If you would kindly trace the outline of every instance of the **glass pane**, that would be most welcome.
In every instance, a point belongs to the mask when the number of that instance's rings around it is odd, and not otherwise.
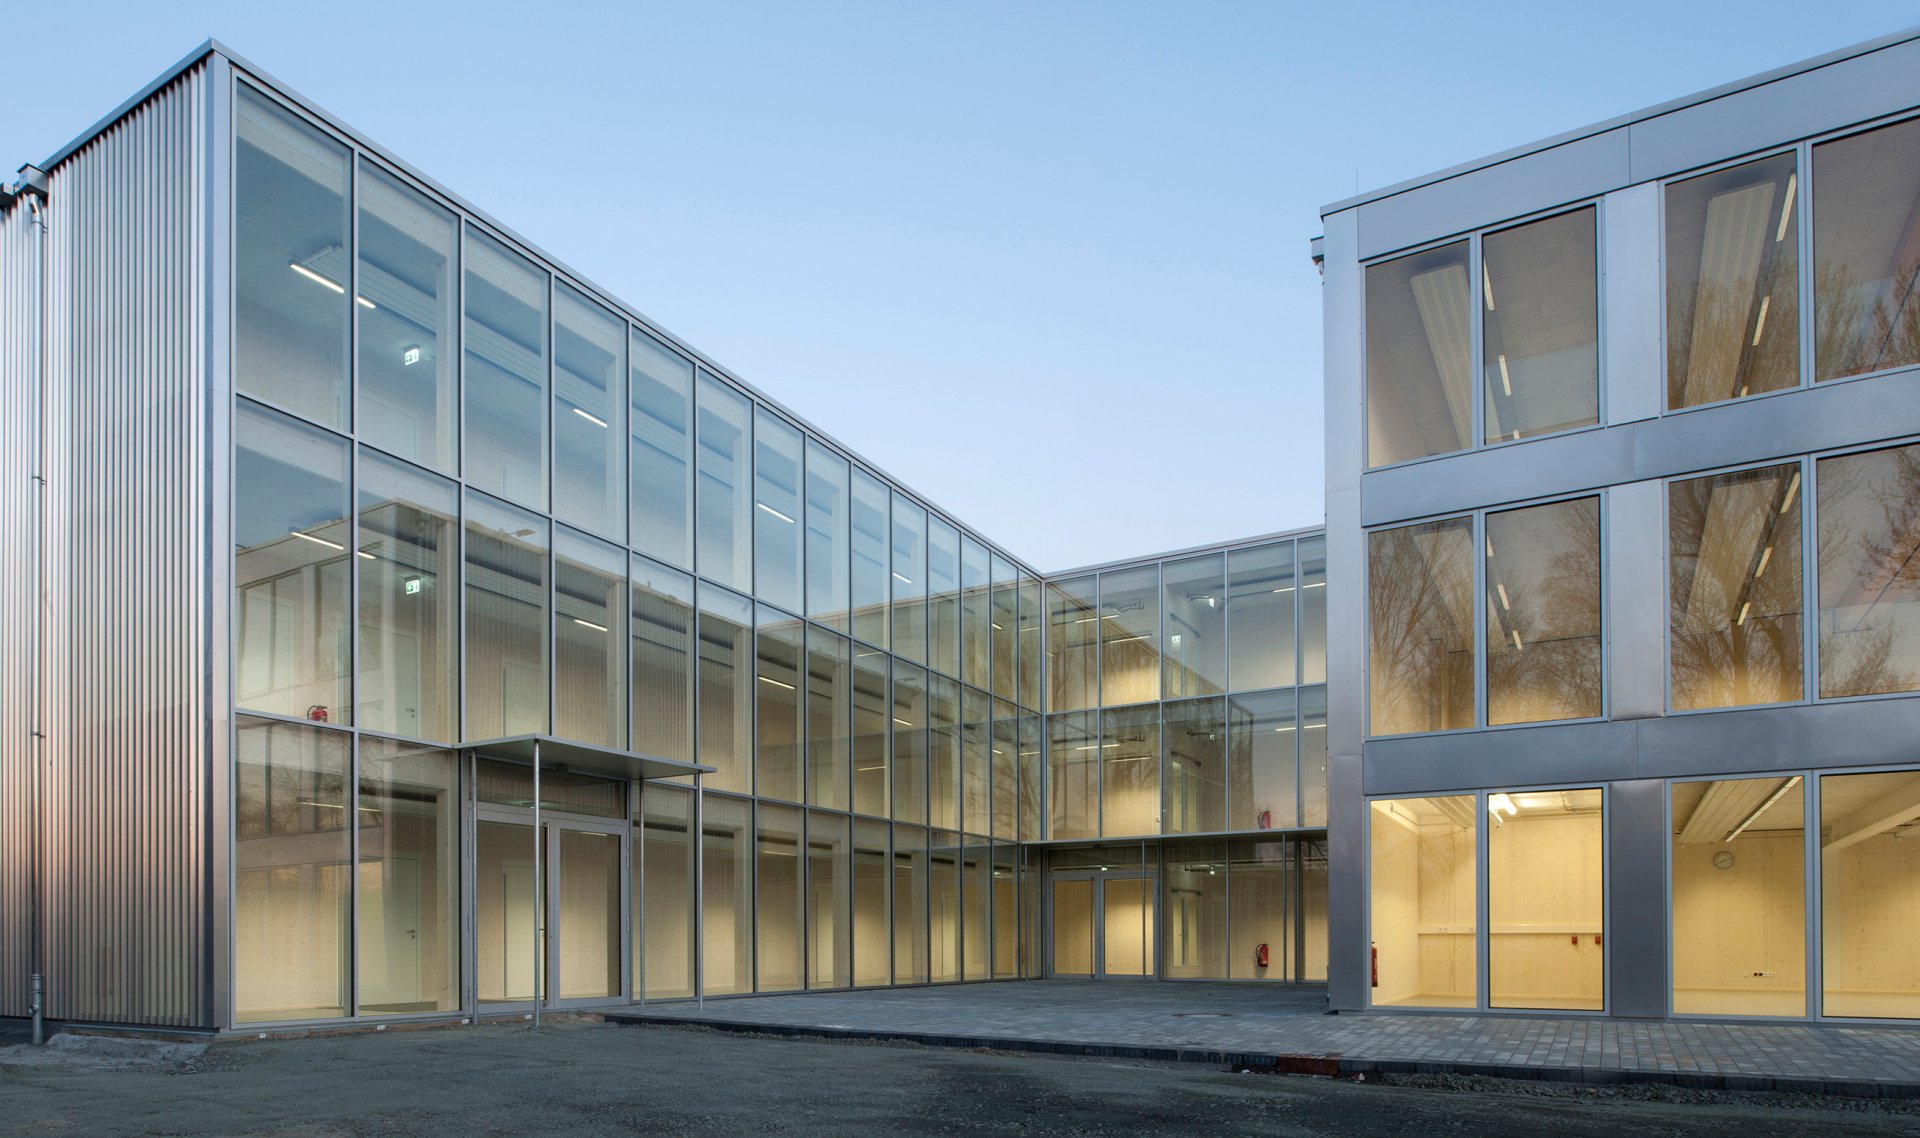
[[[1477,938],[1476,799],[1473,795],[1373,801],[1370,806],[1369,877],[1371,925],[1369,930],[1376,972],[1371,1001],[1374,1006],[1477,1007]]]
[[[1208,833],[1227,829],[1225,813],[1227,754],[1226,700],[1215,698],[1165,704],[1165,832]]]
[[[1017,649],[1018,685],[1014,696],[1024,707],[1035,708],[1041,707],[1042,643],[1042,586],[1037,578],[1021,577],[1018,588],[1018,638]]]
[[[755,768],[755,791],[758,796],[796,802],[802,800],[802,735],[804,638],[804,622],[762,605],[758,611],[756,700],[758,716]]]
[[[555,599],[556,734],[564,738],[624,749],[628,716],[626,666],[628,653],[619,630],[626,626],[629,556],[624,550],[561,530],[556,540]]]
[[[935,983],[961,980],[961,851],[959,835],[948,831],[933,831],[930,855],[930,913],[929,944],[931,957],[929,979]]]
[[[1299,630],[1300,638],[1300,682],[1306,684],[1324,683],[1327,679],[1326,663],[1327,645],[1326,544],[1325,537],[1299,539],[1297,546],[1300,598]]]
[[[236,628],[235,694],[239,706],[291,717],[351,723],[349,590],[351,526],[348,496],[349,446],[342,440],[285,417],[241,404],[235,415],[234,557]]]
[[[808,615],[842,633],[851,631],[850,606],[850,474],[848,461],[810,438],[806,446],[806,593]]]
[[[1157,705],[1102,711],[1101,835],[1106,836],[1127,836],[1160,833],[1160,740],[1159,709]]]
[[[372,730],[450,742],[457,736],[457,513],[457,492],[453,484],[362,448],[359,471],[359,633],[357,695],[359,725]]]
[[[800,527],[801,506],[802,438],[797,429],[763,409],[755,410],[755,592],[760,600],[797,613],[802,607],[802,539]]]
[[[1226,606],[1224,562],[1219,554],[1166,563],[1162,569],[1166,621],[1162,650],[1164,699],[1217,694],[1226,691]]]
[[[1044,824],[1045,801],[1042,796],[1042,777],[1045,766],[1043,717],[1035,715],[1022,715],[1018,725],[1019,788],[1018,803],[1019,841],[1038,841],[1050,836]]]
[[[890,494],[885,484],[859,468],[854,468],[852,490],[852,554],[851,575],[853,636],[883,649],[889,645],[890,550],[888,534]]]
[[[358,175],[358,295],[366,301],[356,305],[359,414],[357,418],[360,439],[402,457],[449,473],[455,469],[457,358],[455,346],[455,268],[458,222],[454,215],[364,160]]]
[[[805,899],[802,886],[801,812],[798,808],[761,803],[757,808],[756,854],[757,866],[757,893],[754,899],[757,953],[757,992],[793,991],[803,986],[802,969]]]
[[[888,659],[883,652],[854,646],[853,694],[853,807],[857,813],[885,817],[890,810],[889,743],[891,720]]]
[[[1098,835],[1098,806],[1100,741],[1094,730],[1094,713],[1081,712],[1050,717],[1047,721],[1049,736],[1047,754],[1048,836],[1053,839],[1090,838]]]
[[[991,834],[992,818],[991,782],[994,774],[995,750],[993,741],[992,702],[986,694],[973,689],[966,689],[962,695],[961,829],[970,834]],[[1012,769],[1009,755],[1008,771]]]
[[[459,893],[459,807],[454,753],[363,736],[357,809],[359,844],[357,943],[358,1006],[361,1014],[454,1010],[460,1005],[457,908]]]
[[[464,467],[469,485],[544,511],[548,504],[546,477],[548,278],[537,266],[469,227],[463,255],[465,320],[463,338],[465,357],[464,394]]]
[[[699,614],[699,761],[716,769],[703,779],[707,788],[747,793],[752,789],[751,753],[754,703],[753,606],[747,599],[703,584],[698,590]]]
[[[752,575],[749,476],[752,405],[747,397],[702,371],[697,383],[697,571],[703,576],[743,592],[752,590]]]
[[[1488,837],[1489,1007],[1602,1011],[1604,966],[1603,795],[1599,789],[1493,793],[1486,799],[1491,826]]]
[[[1295,548],[1292,542],[1279,543],[1229,552],[1227,560],[1229,578],[1228,619],[1229,662],[1227,674],[1234,692],[1292,685],[1297,682],[1295,663],[1296,601],[1300,583],[1295,571]]]
[[[631,562],[630,575],[632,613],[630,646],[632,675],[631,748],[636,752],[679,761],[693,760],[694,642],[693,584],[690,577],[636,556]]]
[[[991,819],[992,833],[998,840],[1017,841],[1019,834],[1022,754],[1019,736],[1019,721],[1010,714],[1013,709],[1005,704],[999,706],[992,728]],[[999,715],[999,710],[1007,711],[1008,715]]]
[[[1802,699],[1800,466],[1792,464],[1675,482],[1670,485],[1669,528],[1671,701],[1675,710],[1781,702]]]
[[[1049,711],[1071,711],[1095,706],[1098,671],[1098,636],[1099,622],[1096,600],[1096,579],[1090,576],[1048,583],[1047,587],[1048,605],[1048,626],[1046,640],[1049,656],[1047,673],[1049,688]]]
[[[1822,969],[1822,1013],[1831,1016],[1920,1019],[1920,971],[1913,966],[1913,917],[1920,878],[1920,847],[1910,840],[1920,808],[1920,772],[1895,772],[1821,777],[1820,784],[1820,841]]]
[[[926,662],[926,511],[895,491],[892,509],[893,650],[899,657],[919,663]]]
[[[481,740],[548,731],[547,595],[548,522],[542,518],[469,492],[466,507],[466,738]]]
[[[1597,281],[1595,209],[1588,207],[1487,235],[1483,240],[1483,260],[1485,441],[1493,443],[1592,425],[1598,422]]]
[[[810,811],[807,815],[807,951],[809,988],[845,988],[851,983],[852,955],[851,865],[849,819],[844,815]]]
[[[807,653],[807,799],[810,804],[843,811],[850,807],[850,772],[853,695],[850,644],[845,638],[810,626],[805,633]]]
[[[554,480],[553,509],[557,518],[618,541],[626,538],[627,512],[625,494],[629,477],[625,456],[627,392],[620,385],[626,381],[627,325],[611,313],[565,285],[555,285],[554,382],[552,415]]]
[[[1369,466],[1379,466],[1466,449],[1472,437],[1471,311],[1468,242],[1462,241],[1366,268],[1366,392]]]
[[[1093,971],[1094,949],[1094,896],[1095,882],[1089,879],[1055,879],[1052,889],[1052,953],[1051,972],[1056,975],[1091,975]]]
[[[1166,978],[1223,980],[1228,978],[1228,869],[1225,844],[1170,846],[1166,852],[1163,870],[1162,914]]]
[[[958,829],[961,825],[961,753],[959,688],[956,682],[934,674],[929,678],[929,823],[942,829]]]
[[[961,565],[962,589],[962,680],[967,684],[985,689],[990,685],[991,635],[989,551],[969,536],[963,536]]]
[[[238,88],[234,181],[235,390],[264,399],[340,430],[347,427],[349,286],[348,223],[349,151],[242,84]]]
[[[688,789],[651,782],[644,785],[641,794],[644,883],[633,902],[633,911],[641,915],[640,929],[644,932],[644,999],[684,997],[694,995],[694,940],[691,926],[694,892],[694,857],[690,842],[692,827],[692,794]],[[643,974],[639,960],[635,963],[636,976]]]
[[[1012,563],[995,554],[991,559],[990,628],[992,644],[992,692],[1001,699],[1016,699],[1018,685],[1017,662],[1017,638],[1019,626],[1017,571]]]
[[[930,516],[928,522],[929,640],[929,663],[935,670],[948,675],[959,676],[961,668],[959,575],[960,535],[955,528],[939,518]]]
[[[1673,1009],[1676,1014],[1806,1015],[1804,787],[1799,775],[1671,784],[1672,847]]]
[[[1814,146],[1813,160],[1818,189],[1814,214],[1816,379],[1824,380],[1920,363],[1920,118]]]
[[[1820,460],[1817,467],[1819,535],[1818,543],[1820,692],[1823,697],[1863,695],[1920,689],[1920,496],[1920,445]]]
[[[624,820],[629,811],[627,784],[618,780],[543,766],[540,773],[539,796],[542,810]],[[477,778],[476,797],[479,802],[505,805],[527,810],[533,807],[534,784],[533,767],[527,764],[481,759],[476,766]]]
[[[893,920],[894,982],[898,984],[923,983],[928,979],[929,956],[928,923],[929,881],[928,836],[926,830],[910,826],[895,826],[893,833],[893,879],[892,912]]]
[[[702,981],[705,995],[744,993],[753,990],[753,856],[749,846],[749,801],[707,794],[702,805]]]
[[[1227,829],[1288,829],[1298,824],[1297,801],[1297,744],[1299,736],[1294,690],[1237,695],[1228,701],[1226,712],[1229,744]]]
[[[893,742],[892,789],[892,818],[923,825],[926,821],[928,800],[927,677],[925,669],[895,660],[893,667],[893,688],[891,718]]]
[[[535,831],[533,826],[482,820],[475,826],[475,930],[477,998],[481,1004],[531,1001],[540,982],[538,912],[544,890],[535,870]]]
[[[892,866],[888,824],[856,818],[853,823],[854,843],[852,883],[853,984],[858,987],[881,986],[891,983],[892,950],[890,905]]]
[[[1297,979],[1306,982],[1325,982],[1327,978],[1329,877],[1326,840],[1294,840],[1291,844],[1300,864],[1300,918],[1293,939],[1296,952]]]
[[[1475,720],[1473,523],[1463,518],[1369,533],[1368,593],[1371,733],[1385,735],[1473,727]]]
[[[1229,911],[1230,923],[1229,970],[1231,979],[1286,981],[1292,972],[1294,941],[1292,911],[1296,865],[1292,855],[1294,845],[1284,840],[1238,840],[1229,844]]]
[[[622,839],[619,835],[562,828],[559,832],[559,876],[556,950],[557,990],[561,999],[613,997],[622,992]]]
[[[1019,895],[1017,872],[1018,847],[998,842],[992,848],[992,978],[1009,979],[1018,977],[1021,942]]]
[[[1327,689],[1323,686],[1298,689],[1299,711],[1301,826],[1324,828],[1327,824]]]
[[[1595,717],[1602,713],[1601,672],[1600,499],[1587,498],[1486,515],[1486,586],[1488,723],[1501,724]]]
[[[1795,154],[1786,153],[1669,185],[1666,190],[1668,407],[1675,410],[1799,385],[1797,178]]]
[[[961,861],[961,915],[963,980],[988,980],[992,974],[989,950],[991,880],[991,846],[983,840],[967,840],[964,844]]]
[[[630,336],[630,426],[631,430],[630,479],[631,541],[634,548],[682,567],[692,566],[692,502],[691,429],[694,370],[691,363],[646,333],[634,329]]]
[[[347,1015],[350,931],[349,735],[340,732],[241,718],[237,729],[234,936],[236,1021],[253,1022],[329,1018]]]
[[[1149,879],[1141,878],[1115,878],[1102,881],[1103,939],[1103,976],[1151,977],[1153,973],[1154,933],[1153,897]]]

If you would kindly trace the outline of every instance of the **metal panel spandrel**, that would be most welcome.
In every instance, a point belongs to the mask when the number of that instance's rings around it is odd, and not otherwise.
[[[207,82],[204,64],[189,71],[72,154],[52,175],[49,290],[48,517],[47,727],[49,784],[46,789],[48,1014],[54,1018],[182,1026],[206,1024],[208,715],[206,598],[208,469],[205,346]]]
[[[1663,331],[1659,188],[1644,184],[1608,194],[1602,205],[1601,269],[1603,292],[1602,390],[1605,398],[1604,422],[1615,424],[1650,418],[1660,414],[1663,394]]]
[[[1662,1017],[1667,1011],[1667,924],[1669,917],[1665,875],[1668,844],[1665,808],[1666,784],[1663,779],[1614,782],[1607,806],[1609,864],[1607,868],[1605,921],[1607,958],[1614,963],[1608,977],[1610,1011],[1615,1016]]]
[[[1665,521],[1663,484],[1657,480],[1614,487],[1608,494],[1606,519],[1607,591],[1604,609],[1608,620],[1610,716],[1617,720],[1653,717],[1665,714],[1666,638]]]

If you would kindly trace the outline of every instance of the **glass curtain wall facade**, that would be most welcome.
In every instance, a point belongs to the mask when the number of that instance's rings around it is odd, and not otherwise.
[[[661,998],[1033,975],[1030,884],[1020,844],[1042,838],[1042,586],[1037,576],[688,351],[293,104],[242,78],[235,89],[234,703],[238,718],[235,1018],[245,1023],[424,1013],[533,999],[536,948],[513,922],[543,904],[559,936],[541,980],[548,1001]],[[529,734],[714,768],[698,797],[685,780],[631,784],[576,774],[592,800],[542,795],[550,836],[533,834],[529,798],[473,764],[471,743]],[[462,887],[462,829],[471,825],[477,860]],[[536,844],[559,869],[536,870]]]

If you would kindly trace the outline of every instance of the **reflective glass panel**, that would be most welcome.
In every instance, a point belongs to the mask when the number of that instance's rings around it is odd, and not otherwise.
[[[808,988],[845,988],[852,982],[852,866],[849,818],[844,815],[810,810],[807,814],[807,885],[806,889]]]
[[[630,535],[633,548],[683,568],[692,563],[692,395],[695,370],[690,362],[648,334],[633,329],[630,336]]]
[[[1461,241],[1366,268],[1366,398],[1369,466],[1379,466],[1466,449],[1472,438],[1472,321],[1468,242]]]
[[[1802,698],[1801,466],[1792,464],[1673,482],[1669,488],[1670,655],[1672,707],[1686,709],[1784,702]]]
[[[1164,698],[1172,699],[1221,693],[1226,690],[1226,596],[1223,558],[1217,554],[1166,563],[1162,568],[1166,620],[1162,648]]]
[[[969,536],[962,535],[961,592],[962,680],[969,685],[984,688],[990,685],[991,634],[989,551]]]
[[[889,492],[884,483],[856,466],[853,471],[851,520],[852,526],[852,627],[855,638],[883,648],[889,645],[889,599],[890,595]]]
[[[1043,717],[1036,715],[1024,715],[1019,718],[1018,733],[1019,780],[1018,811],[1019,841],[1037,841],[1052,836],[1045,827],[1044,800],[1042,796],[1042,777],[1046,762],[1044,754],[1045,740]]]
[[[1041,706],[1042,644],[1042,586],[1038,579],[1023,576],[1018,585],[1017,690],[1014,696],[1022,706],[1034,708]]]
[[[1604,1006],[1604,827],[1602,790],[1572,790],[1497,792],[1488,796],[1488,949],[1489,1007],[1601,1011]]]
[[[280,415],[240,403],[235,414],[234,470],[235,696],[240,706],[274,714],[334,722],[351,722],[351,632],[349,600],[351,524],[348,498],[349,452],[345,441]]]
[[[236,389],[338,429],[347,428],[350,258],[347,250],[350,154],[348,150],[241,83],[236,98],[234,167],[234,380]]]
[[[755,410],[755,592],[760,600],[797,613],[802,608],[802,536],[801,532],[802,438],[798,430],[764,409]]]
[[[548,523],[546,519],[469,492],[466,505],[466,738],[482,740],[548,731]]]
[[[1164,976],[1168,979],[1227,979],[1228,868],[1224,843],[1169,845],[1163,865],[1161,912],[1163,927]]]
[[[931,824],[944,829],[958,829],[961,824],[961,794],[960,790],[962,742],[960,732],[960,689],[953,680],[934,674],[929,676],[929,763],[929,819]]]
[[[805,649],[803,621],[762,605],[758,611],[756,692],[757,714],[757,738],[755,752],[755,793],[761,797],[796,802],[802,800],[802,715],[805,697],[802,690]]]
[[[1299,721],[1299,759],[1302,826],[1323,827],[1327,825],[1327,691],[1324,686],[1298,689]]]
[[[367,303],[356,304],[359,414],[357,420],[360,439],[401,457],[450,473],[455,469],[457,358],[455,343],[455,269],[458,222],[454,215],[363,159],[358,175],[358,293]]]
[[[1229,700],[1226,709],[1229,747],[1227,775],[1228,789],[1227,830],[1290,828],[1298,824],[1298,752],[1299,728],[1295,690],[1236,695]]]
[[[1474,795],[1372,801],[1370,805],[1369,860],[1370,938],[1377,981],[1370,991],[1373,1006],[1399,1006],[1471,1008],[1477,1006],[1477,807]]]
[[[899,825],[893,828],[893,878],[892,899],[894,967],[894,983],[926,983],[929,973],[929,856],[927,831],[921,827]]]
[[[1795,154],[1784,153],[1666,186],[1666,235],[1668,408],[1675,410],[1799,385],[1797,173]]]
[[[897,821],[924,823],[927,819],[928,798],[927,673],[923,668],[895,660],[893,667],[893,688],[891,718],[893,743],[892,780],[892,816]]]
[[[1295,952],[1299,935],[1292,916],[1298,887],[1294,844],[1281,839],[1263,840],[1242,839],[1229,843],[1229,867],[1230,945],[1228,953],[1230,979],[1284,981],[1293,978]],[[1258,950],[1263,946],[1268,950],[1263,956]]]
[[[992,849],[992,977],[998,979],[1016,978],[1019,974],[1020,937],[1018,863],[1018,847],[1004,843],[995,843]]]
[[[625,540],[628,517],[625,496],[630,476],[625,457],[627,392],[627,326],[623,321],[566,285],[558,284],[554,294],[553,511],[559,519],[611,539]]]
[[[970,834],[991,834],[992,818],[991,784],[994,772],[994,751],[992,725],[992,701],[985,693],[969,688],[962,691],[961,766],[961,829]]]
[[[627,648],[621,631],[628,625],[627,610],[629,556],[625,550],[563,530],[558,531],[555,549],[555,616],[554,631],[556,734],[564,738],[624,749],[628,716]]]
[[[980,839],[964,839],[961,857],[961,912],[963,978],[969,981],[991,979],[992,965],[989,949],[990,915],[992,892],[992,852],[990,844]]]
[[[1015,841],[1019,836],[1022,755],[1019,734],[1019,721],[1010,705],[1000,704],[996,706],[992,730],[991,755],[991,832],[998,840]]]
[[[850,805],[851,724],[853,703],[852,662],[848,639],[811,626],[805,632],[807,655],[807,799],[810,804],[845,811]]]
[[[853,822],[853,845],[852,890],[853,984],[857,987],[882,986],[891,983],[892,950],[890,910],[892,867],[888,825],[882,822],[856,818]]]
[[[810,438],[806,445],[806,535],[805,540],[807,612],[814,619],[843,633],[850,632],[850,474],[848,461]]]
[[[853,689],[853,805],[856,812],[885,818],[890,812],[889,744],[891,721],[888,658],[883,652],[854,644]]]
[[[464,306],[464,467],[469,485],[544,511],[548,504],[547,485],[548,278],[543,269],[468,226],[463,252]]]
[[[955,528],[937,517],[928,516],[929,663],[936,671],[953,676],[960,676],[960,652],[959,533]]]
[[[1300,663],[1300,682],[1305,684],[1324,683],[1327,679],[1326,661],[1327,649],[1327,611],[1326,538],[1301,538],[1297,543],[1297,553],[1300,596],[1299,617]]]
[[[1819,460],[1817,469],[1819,535],[1818,548],[1820,694],[1824,697],[1853,696],[1920,689],[1920,445]]]
[[[927,635],[926,616],[926,531],[927,517],[924,509],[895,491],[892,509],[893,650],[899,657],[919,663],[926,662]]]
[[[990,629],[992,641],[992,691],[997,697],[1010,700],[1016,698],[1018,685],[1017,658],[1019,620],[1018,605],[1019,584],[1014,564],[995,554],[991,559]]]
[[[1099,619],[1096,598],[1096,578],[1089,576],[1052,582],[1047,585],[1048,607],[1048,627],[1046,639],[1049,656],[1047,673],[1049,689],[1049,711],[1071,711],[1095,706],[1097,688]]]
[[[1829,776],[1820,778],[1820,850],[1822,977],[1822,1013],[1829,1016],[1920,1019],[1920,968],[1915,967],[1914,913],[1920,904],[1920,845],[1910,840],[1920,809],[1920,772],[1909,771]]]
[[[694,995],[694,941],[692,925],[694,906],[694,856],[690,838],[692,831],[692,796],[689,789],[648,781],[641,792],[641,835],[643,872],[635,875],[638,895],[633,898],[633,911],[641,915],[640,928],[645,936],[635,938],[636,945],[644,945],[643,960],[634,961],[635,976],[644,976],[642,996],[649,999],[682,997]]]
[[[238,721],[235,769],[234,994],[239,1023],[340,1017],[348,1014],[351,866],[349,819],[350,737],[347,733],[244,718]]]
[[[1468,728],[1475,723],[1474,636],[1474,560],[1472,519],[1462,518],[1369,533],[1368,599],[1371,733],[1381,735]]]
[[[706,795],[702,808],[702,976],[704,995],[744,993],[753,990],[754,943],[753,857],[750,801],[719,795]]]
[[[1816,379],[1824,380],[1920,363],[1920,119],[1914,119],[1814,146],[1813,165],[1817,186],[1814,215]]]
[[[751,755],[754,711],[753,606],[746,598],[703,584],[698,588],[699,620],[698,724],[699,762],[715,767],[714,773],[704,776],[705,787],[745,793],[752,789]]]
[[[752,406],[747,397],[702,371],[697,384],[697,570],[701,575],[738,590],[750,591],[752,583],[750,478]]]
[[[1675,1014],[1806,1015],[1805,788],[1799,775],[1671,784],[1673,1005]]]
[[[693,582],[688,576],[637,556],[631,561],[631,671],[632,675],[631,748],[641,753],[679,761],[693,760],[694,656],[694,625]]]
[[[1161,737],[1158,705],[1148,705],[1102,711],[1101,835],[1106,836],[1126,836],[1159,833],[1161,794],[1160,777]]]
[[[1095,713],[1082,712],[1051,716],[1046,721],[1049,734],[1047,753],[1048,837],[1055,839],[1088,838],[1097,836],[1099,831],[1098,814],[1101,740],[1095,730]]]
[[[1486,442],[1493,443],[1592,425],[1598,421],[1597,287],[1595,210],[1591,206],[1486,235],[1482,244],[1483,363]]]
[[[1488,514],[1485,521],[1488,723],[1500,724],[1594,717],[1602,713],[1600,499],[1586,498]]]
[[[1214,697],[1165,704],[1165,832],[1207,833],[1225,830],[1227,746],[1226,700]]]
[[[1232,690],[1240,691],[1292,685],[1297,682],[1295,662],[1296,603],[1300,582],[1295,570],[1295,548],[1293,542],[1280,542],[1269,545],[1231,551],[1227,556],[1229,594],[1227,604],[1229,653],[1228,674]]]
[[[451,742],[457,734],[457,492],[452,483],[362,448],[359,469],[359,633],[356,720],[366,729]]]
[[[803,986],[802,966],[804,938],[805,902],[801,836],[802,811],[795,807],[760,803],[756,808],[756,832],[757,892],[754,898],[757,956],[757,992],[793,991]]]
[[[931,959],[929,979],[934,983],[961,980],[961,861],[962,853],[959,834],[936,830],[931,833],[929,906],[930,910],[929,946]]]
[[[622,974],[623,932],[621,925],[624,847],[622,835],[560,827],[555,867],[558,873],[557,910],[552,919],[556,934],[553,956],[554,988],[561,999],[604,999],[620,995],[626,983]]]

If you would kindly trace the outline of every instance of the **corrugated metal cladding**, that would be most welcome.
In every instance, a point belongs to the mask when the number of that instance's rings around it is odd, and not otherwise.
[[[192,1025],[209,1023],[208,960],[208,403],[206,374],[208,77],[205,63],[183,73],[51,171],[49,249],[49,518],[47,677],[46,951],[49,1017],[86,1021]]]
[[[32,208],[22,200],[0,216],[0,547],[13,552],[9,567],[0,573],[0,1015],[28,1015],[28,893],[31,766],[32,585],[22,552],[31,548],[32,507],[38,373],[40,238]]]

